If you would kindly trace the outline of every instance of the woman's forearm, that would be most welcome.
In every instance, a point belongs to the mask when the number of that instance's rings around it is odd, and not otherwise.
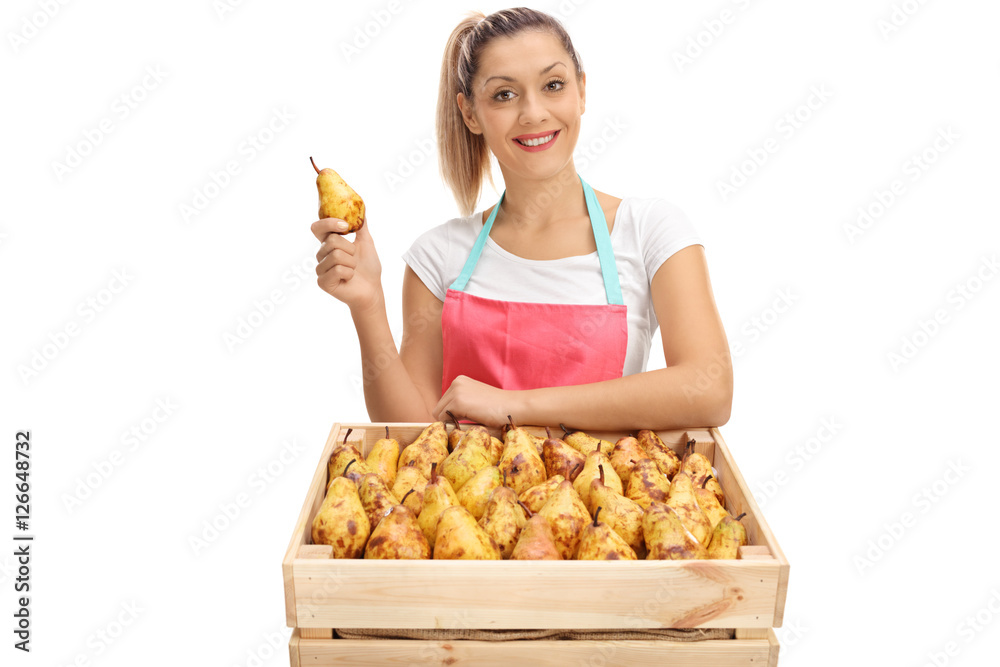
[[[351,312],[358,335],[360,346],[364,394],[369,417],[374,422],[424,422],[433,421],[430,413],[401,359],[390,329],[385,309],[384,299],[380,299],[378,305],[363,312]]]
[[[654,370],[606,381],[582,385],[526,390],[522,396],[523,414],[517,418],[523,423],[552,425],[563,423],[574,429],[612,430],[661,429],[720,426],[729,420],[732,397],[732,371],[730,358],[726,355],[725,359],[697,366],[683,366]]]

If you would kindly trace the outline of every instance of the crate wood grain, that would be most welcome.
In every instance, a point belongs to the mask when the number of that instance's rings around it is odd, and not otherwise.
[[[603,562],[573,561],[379,561],[318,558],[311,542],[311,525],[325,495],[329,454],[346,438],[366,454],[389,426],[391,435],[405,445],[418,436],[426,424],[334,424],[328,437],[283,562],[287,625],[310,629],[381,627],[385,628],[584,629],[665,627],[670,628],[769,628],[782,623],[789,566],[717,429],[660,431],[659,436],[680,455],[690,439],[712,461],[725,494],[727,507],[732,514],[744,513],[753,559],[716,561],[633,561]],[[614,442],[625,433],[595,431],[590,434]],[[544,428],[528,427],[529,432],[544,436]]]
[[[762,638],[680,642],[664,640],[638,641],[544,640],[494,642],[466,641],[304,639],[295,630],[289,642],[291,667],[348,665],[361,666],[389,664],[455,666],[469,665],[507,667],[513,663],[555,667],[570,664],[588,664],[629,667],[637,666],[688,665],[702,667],[777,667],[779,646],[773,629],[761,629]]]

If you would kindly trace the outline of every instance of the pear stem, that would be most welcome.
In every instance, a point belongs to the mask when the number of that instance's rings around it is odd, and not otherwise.
[[[349,436],[353,430],[353,428],[348,428],[345,434],[343,444],[345,445],[347,444],[347,440]]]
[[[521,506],[525,511],[527,515],[528,519],[535,515],[534,514],[519,498],[516,503]]]
[[[704,481],[701,488],[704,489],[706,488],[707,483],[711,478],[712,480],[712,475],[709,475]]]
[[[405,496],[401,499],[399,504],[404,504],[406,499],[410,494],[415,492],[417,490],[413,488],[412,488],[404,495]]]
[[[387,424],[385,427],[385,429],[386,439],[390,439],[389,436],[389,428]]]
[[[437,474],[436,469],[438,464],[435,462],[431,464],[431,476],[430,483],[436,484],[437,478]]]
[[[686,444],[686,448],[684,449],[691,448],[692,452],[696,443],[696,439],[690,439]]]
[[[353,464],[358,460],[356,459],[352,459],[347,465],[344,470],[342,474],[342,476],[346,476],[347,471],[350,467]]]
[[[310,157],[310,161],[315,169],[317,174],[321,173],[320,172],[320,170],[315,164],[312,157]]]
[[[559,425],[562,430],[563,430],[564,434],[564,435],[568,435],[571,433],[569,429],[563,424],[565,423],[560,423]]]
[[[743,517],[745,517],[747,513],[743,512],[745,513],[741,513],[738,517],[735,518],[736,521],[740,521]]]
[[[600,464],[598,465],[599,471],[599,478],[601,482],[602,486],[605,482],[605,480],[603,466],[604,465]]]
[[[446,412],[451,418],[454,425],[457,430],[461,431],[460,423],[459,422],[455,416],[451,411],[446,411]]]
[[[550,430],[548,426],[545,426],[545,431],[548,439],[551,439],[551,434]]]
[[[514,428],[516,428],[512,420],[512,416],[510,415],[508,415],[508,422],[509,422],[511,427]]]
[[[595,512],[594,516],[593,527],[597,528],[598,526],[598,516],[600,512],[603,508],[599,506]]]

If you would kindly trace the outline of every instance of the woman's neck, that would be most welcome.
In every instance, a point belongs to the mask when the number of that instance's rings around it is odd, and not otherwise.
[[[506,188],[501,208],[497,213],[494,225],[498,223],[528,230],[542,229],[562,220],[588,215],[582,185],[574,165],[571,160],[565,168],[550,178],[544,179],[527,179],[504,173],[504,180]]]

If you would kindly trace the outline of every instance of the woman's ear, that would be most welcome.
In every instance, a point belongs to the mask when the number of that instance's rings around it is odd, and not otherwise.
[[[586,102],[586,94],[585,90],[586,84],[586,73],[584,72],[580,74],[579,84],[580,92],[580,113],[582,116],[585,110]]]
[[[465,123],[469,130],[474,134],[482,134],[482,131],[476,118],[472,110],[471,102],[460,91],[457,95],[457,103],[461,111]]]

